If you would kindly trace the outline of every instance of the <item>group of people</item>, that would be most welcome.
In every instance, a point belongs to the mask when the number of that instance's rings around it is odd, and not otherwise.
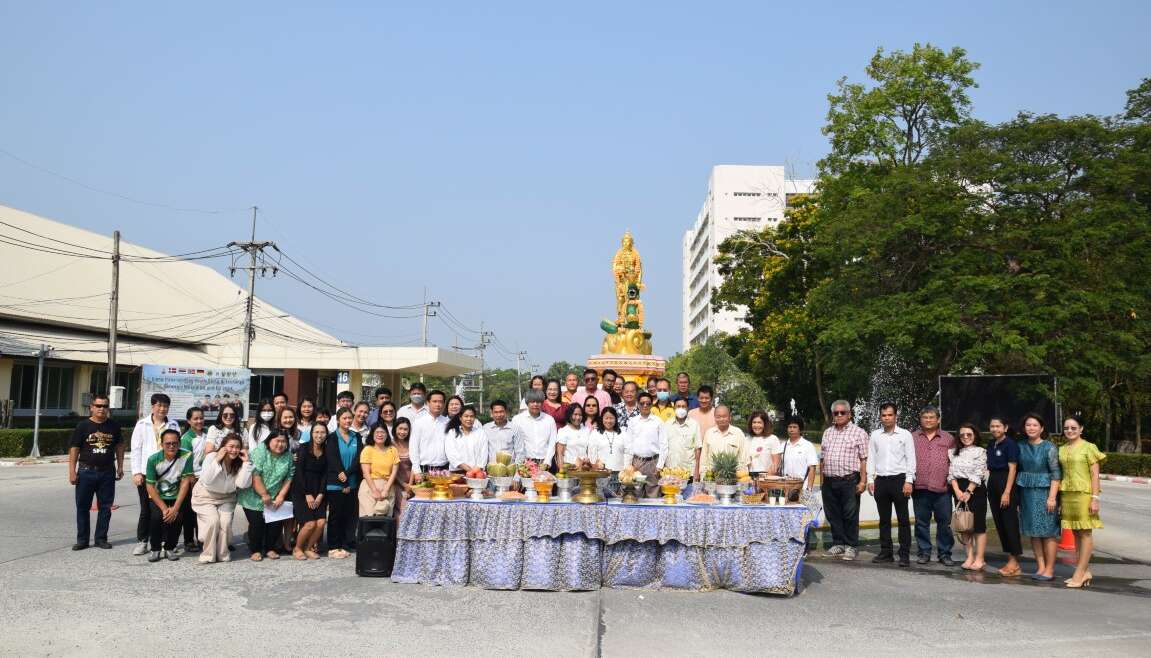
[[[825,430],[821,443],[821,491],[825,515],[831,527],[832,544],[825,554],[848,560],[857,559],[859,540],[859,502],[864,490],[874,497],[878,511],[881,548],[873,563],[895,563],[891,530],[892,509],[898,518],[899,566],[909,566],[911,545],[908,499],[914,508],[917,563],[928,564],[932,556],[931,523],[935,522],[935,557],[946,566],[953,566],[953,511],[970,512],[971,525],[960,534],[967,556],[960,566],[973,572],[985,569],[988,507],[1008,561],[998,572],[1005,577],[1021,576],[1022,535],[1029,536],[1037,566],[1033,580],[1053,581],[1058,539],[1063,528],[1075,534],[1079,557],[1074,573],[1064,584],[1075,589],[1091,583],[1092,530],[1102,528],[1099,514],[1101,497],[1099,464],[1106,456],[1083,438],[1084,422],[1074,415],[1063,422],[1064,445],[1057,447],[1050,441],[1043,417],[1028,413],[1021,421],[1022,435],[1016,438],[1006,418],[992,417],[986,429],[991,438],[984,447],[980,429],[970,422],[959,425],[957,439],[941,428],[938,408],[927,406],[919,412],[919,426],[913,433],[897,425],[898,407],[891,403],[880,405],[880,426],[869,434],[853,422],[851,404],[840,399],[831,406],[833,424]]]
[[[1048,440],[1042,417],[1028,414],[1021,425],[1026,440],[1017,444],[1005,419],[994,418],[987,428],[994,442],[984,449],[976,426],[961,424],[958,441],[941,428],[938,409],[924,408],[915,432],[898,427],[895,404],[880,407],[881,426],[869,434],[852,421],[851,406],[842,400],[831,405],[832,419],[819,448],[803,437],[803,418],[785,418],[783,439],[775,435],[773,417],[760,410],[747,415],[746,430],[733,425],[731,408],[715,403],[715,391],[705,384],[692,391],[688,374],[676,374],[674,393],[669,379],[652,377],[641,387],[609,370],[602,374],[590,368],[559,381],[534,376],[515,414],[504,399],[489,403],[490,421],[481,424],[476,406],[417,382],[408,387],[408,403],[397,406],[388,387],[377,388],[373,404],[342,391],[332,413],[305,396],[295,407],[283,392],[259,403],[257,415],[247,424],[238,405],[224,405],[210,425],[201,406],[185,410],[185,429],[168,416],[170,398],[153,394],[150,413],[137,422],[131,437],[131,472],[141,502],[134,553],[156,561],[198,551],[202,563],[230,560],[231,521],[238,504],[248,521],[247,542],[251,560],[277,559],[289,550],[297,560],[318,559],[322,542],[329,558],[346,558],[353,549],[359,517],[402,514],[412,486],[430,471],[466,471],[485,467],[506,452],[516,464],[530,460],[553,473],[588,459],[616,475],[628,465],[647,476],[642,495],[658,497],[660,469],[681,468],[699,482],[718,452],[734,453],[750,476],[765,474],[801,479],[810,492],[819,472],[825,514],[832,531],[827,555],[853,561],[859,553],[859,500],[864,491],[874,496],[879,513],[881,548],[874,562],[896,562],[891,535],[892,509],[898,520],[900,566],[909,566],[911,543],[908,500],[913,502],[919,564],[932,559],[931,520],[936,521],[935,552],[940,563],[951,566],[953,504],[973,512],[974,526],[962,536],[968,551],[963,568],[983,570],[988,501],[1008,562],[999,572],[1006,577],[1020,575],[1021,532],[1031,538],[1038,567],[1034,579],[1052,580],[1059,528],[1074,529],[1080,548],[1080,561],[1068,587],[1090,584],[1091,530],[1099,527],[1099,450],[1082,438],[1082,420],[1069,417],[1063,427],[1068,443],[1058,449]],[[76,487],[77,551],[90,546],[89,505],[97,497],[96,547],[110,548],[107,537],[115,481],[124,475],[124,447],[117,424],[109,417],[107,396],[93,397],[90,417],[78,425],[72,437],[68,476]]]

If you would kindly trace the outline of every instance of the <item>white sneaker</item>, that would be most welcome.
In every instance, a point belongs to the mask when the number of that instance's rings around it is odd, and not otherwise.
[[[135,556],[141,556],[145,555],[149,553],[149,544],[145,541],[140,541],[133,550],[132,554]]]
[[[826,556],[842,556],[845,552],[845,547],[842,545],[834,545],[823,554]]]
[[[183,545],[178,542],[176,546],[173,550],[173,553],[177,556],[181,555],[186,551]]]
[[[856,548],[850,547],[846,547],[843,553],[842,560],[847,561],[853,561],[857,558],[858,552]]]

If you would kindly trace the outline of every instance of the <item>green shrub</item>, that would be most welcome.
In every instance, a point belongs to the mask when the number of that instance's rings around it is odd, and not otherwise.
[[[1101,472],[1114,475],[1133,476],[1151,476],[1151,454],[1113,453],[1107,453],[1106,458],[1100,465]]]
[[[31,453],[33,431],[29,429],[0,429],[0,458],[17,458],[26,457]],[[39,448],[42,456],[67,455],[72,429],[42,429],[39,433]],[[130,440],[132,427],[122,428],[122,435],[127,451]]]

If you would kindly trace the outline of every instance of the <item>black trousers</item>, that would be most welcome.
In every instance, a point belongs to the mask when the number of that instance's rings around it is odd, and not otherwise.
[[[263,554],[269,550],[275,550],[278,546],[282,532],[283,520],[270,523],[265,522],[263,511],[255,511],[244,508],[244,513],[248,523],[248,545],[250,552]]]
[[[349,494],[341,491],[329,491],[325,493],[328,503],[327,542],[328,550],[339,549],[348,550],[354,548],[356,525],[358,521],[358,501],[354,488]]]
[[[1008,508],[1001,508],[1000,503],[1006,487],[1008,472],[1004,470],[990,472],[987,489],[988,497],[987,503],[990,507],[991,514],[1003,549],[1006,553],[1016,557],[1022,555],[1019,514],[1020,504],[1020,496],[1018,486],[1012,487]]]
[[[822,496],[825,515],[831,527],[833,546],[839,545],[857,548],[859,532],[859,512],[860,494],[856,492],[860,480],[858,472],[846,477],[833,479],[825,477],[822,484]]]
[[[95,542],[107,541],[115,490],[115,471],[103,471],[92,469],[80,469],[77,473],[77,484],[75,488],[75,500],[77,524],[77,543],[88,544],[91,538],[90,529],[90,510],[93,496],[95,496],[98,504],[98,512],[95,533]]]
[[[893,548],[891,528],[891,514],[893,505],[897,517],[899,545],[899,558],[909,559],[912,538],[908,505],[909,497],[904,495],[903,488],[906,478],[904,474],[892,476],[877,476],[874,485],[874,496],[878,512],[881,549],[879,555],[884,557],[893,556]]]
[[[151,521],[150,523],[151,511],[153,506],[147,491],[146,484],[137,486],[139,505],[139,512],[137,528],[137,542],[149,541],[150,537]]]
[[[175,519],[170,523],[165,523],[160,508],[153,502],[149,500],[149,535],[150,547],[152,551],[158,551],[162,548],[171,551],[176,547],[182,525],[182,517],[178,512]]]
[[[974,519],[974,523],[973,534],[982,534],[987,532],[986,524],[987,508],[988,503],[987,494],[987,490],[984,486],[980,485],[976,487],[967,503],[968,509],[973,513]],[[972,482],[964,478],[958,478],[956,481],[961,490],[966,490]],[[958,499],[952,491],[952,498],[955,504],[958,504]]]
[[[198,520],[196,515],[191,508],[191,488],[190,486],[188,495],[183,502],[181,510],[183,536],[185,544],[196,542]]]

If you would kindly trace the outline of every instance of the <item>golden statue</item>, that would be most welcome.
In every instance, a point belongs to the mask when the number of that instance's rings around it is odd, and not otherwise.
[[[616,253],[613,259],[612,269],[615,280],[615,287],[617,310],[617,325],[622,326],[628,323],[627,311],[629,287],[635,286],[637,290],[642,290],[644,286],[642,282],[642,264],[640,256],[634,247],[634,241],[629,231],[626,231],[621,241],[621,247]],[[641,327],[643,322],[642,311],[642,306],[638,305],[636,321]],[[639,304],[637,294],[635,303]]]
[[[614,275],[617,317],[614,323],[605,320],[601,322],[601,327],[607,334],[604,338],[602,348],[604,354],[634,354],[649,355],[653,352],[650,340],[651,334],[643,329],[644,315],[640,292],[644,287],[642,280],[642,263],[638,252],[634,247],[634,241],[629,230],[621,239],[621,247],[616,253],[612,262],[612,271]]]

